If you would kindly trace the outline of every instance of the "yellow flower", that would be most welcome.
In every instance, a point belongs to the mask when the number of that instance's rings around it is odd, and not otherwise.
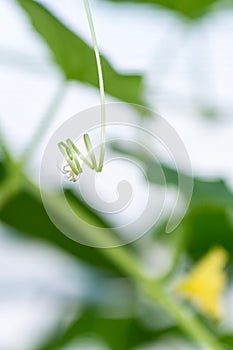
[[[222,294],[226,286],[227,280],[227,276],[224,269],[228,259],[228,255],[225,249],[221,247],[216,247],[206,254],[196,265],[186,278],[177,285],[177,291],[186,298],[195,303],[196,306],[204,313],[216,319],[222,318],[223,309],[221,300]]]

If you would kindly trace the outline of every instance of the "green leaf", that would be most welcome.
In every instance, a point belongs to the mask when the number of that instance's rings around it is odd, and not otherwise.
[[[52,52],[55,61],[64,73],[67,80],[75,80],[80,82],[89,84],[98,88],[98,83],[97,68],[93,49],[89,46],[77,35],[67,27],[57,18],[42,5],[32,0],[17,0],[20,5],[29,17],[34,28],[40,35],[47,44]],[[105,84],[105,89],[108,94],[121,100],[127,102],[144,105],[142,80],[142,76],[138,75],[125,75],[117,72],[102,54],[102,65]]]
[[[193,194],[188,214],[185,217],[181,225],[181,230],[178,228],[171,237],[163,234],[166,226],[166,222],[154,231],[155,239],[161,239],[169,244],[174,245],[178,244],[176,249],[177,253],[177,261],[178,263],[180,254],[187,252],[193,260],[197,260],[203,255],[212,247],[218,245],[225,247],[233,259],[233,247],[232,243],[233,237],[233,225],[229,213],[232,209],[233,205],[233,193],[222,180],[208,181],[194,177],[194,185]],[[162,186],[160,172],[158,168],[159,164],[151,157],[144,153],[134,150],[123,149],[116,143],[112,149],[137,159],[141,163],[147,177],[148,181]],[[176,170],[166,165],[162,164],[162,168],[168,185],[178,187],[178,176]]]
[[[233,335],[231,334],[227,334],[223,336],[220,339],[221,343],[225,345],[226,346],[226,350],[228,350],[229,348],[229,350],[233,349]]]
[[[196,177],[193,178],[194,184],[191,205],[196,206],[200,204],[207,203],[205,204],[214,203],[220,205],[224,207],[233,207],[233,193],[223,180],[220,179],[216,180],[207,180]],[[132,150],[123,147],[115,143],[112,147],[115,151],[125,154],[140,161],[145,172],[148,181],[158,185],[162,185],[161,179],[160,172],[158,168],[161,166],[165,176],[167,185],[170,185],[178,187],[178,174],[176,169],[162,163],[160,164],[152,157],[146,154],[141,152],[136,149]],[[182,177],[190,177],[182,173]]]
[[[233,194],[224,181],[220,179],[214,180],[207,180],[196,177],[193,177],[194,184],[192,198],[192,204],[194,205],[205,202],[206,203],[213,203],[220,204],[224,206],[233,206]],[[156,169],[159,165],[151,158],[145,158],[144,162],[148,179],[151,183],[159,184],[158,173]],[[162,164],[162,168],[168,185],[178,186],[178,175],[176,170],[169,166]],[[188,175],[182,174],[182,176],[188,177]]]
[[[218,2],[220,2],[220,0],[110,0],[118,3],[119,2],[130,2],[142,4],[146,4],[155,5],[165,9],[170,10],[177,13],[178,14],[190,19],[195,19],[203,16],[209,12],[211,8],[212,5]]]
[[[67,237],[56,228],[50,220],[43,206],[42,201],[26,191],[21,190],[18,194],[13,197],[0,211],[0,220],[18,232],[21,236],[46,242],[52,244],[57,247],[70,254],[74,257],[83,261],[97,268],[102,268],[106,271],[122,276],[121,270],[112,263],[102,254],[101,249],[94,248],[83,245],[73,241]],[[87,207],[80,199],[71,192],[67,191],[66,195],[68,199],[75,199],[75,205],[83,216],[88,215],[94,223],[100,227],[107,227],[107,224]],[[4,171],[5,167],[1,161],[0,164],[0,170]]]
[[[2,162],[0,160],[0,183],[5,179],[6,175],[6,171],[5,167],[4,167]]]
[[[200,205],[192,210],[188,216],[185,220],[186,234],[186,248],[189,255],[195,260],[197,260],[207,252],[211,247],[220,245],[224,247],[228,251],[233,259],[233,247],[232,243],[233,239],[233,225],[227,212],[224,207],[218,206],[213,203],[208,205]]]
[[[199,178],[194,178],[193,204],[197,202],[200,203],[214,203],[218,205],[220,205],[226,208],[227,207],[232,207],[233,205],[233,194],[229,187],[227,185],[224,180],[218,179],[220,180],[210,180],[210,181],[198,179]]]

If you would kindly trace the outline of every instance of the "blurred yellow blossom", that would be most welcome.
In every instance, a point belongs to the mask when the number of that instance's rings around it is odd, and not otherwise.
[[[224,269],[228,259],[228,255],[225,249],[221,247],[216,247],[207,253],[196,265],[187,277],[179,283],[176,289],[182,295],[191,301],[195,303],[198,308],[204,313],[216,319],[221,318],[223,312],[222,303],[222,294],[226,286],[227,280],[227,276]]]

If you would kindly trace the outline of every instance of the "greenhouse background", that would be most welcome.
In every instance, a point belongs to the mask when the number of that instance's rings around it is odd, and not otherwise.
[[[50,0],[36,2],[32,0],[0,0],[0,180],[0,350],[82,350],[175,349],[233,349],[233,290],[232,286],[233,238],[233,163],[232,159],[233,131],[232,113],[233,109],[233,2],[214,0],[194,1],[166,0],[110,1],[90,0],[100,52],[114,73],[103,66],[107,103],[120,102],[142,104],[163,118],[172,126],[183,142],[190,158],[194,179],[193,199],[181,224],[172,234],[165,234],[166,217],[141,238],[120,248],[115,248],[106,253],[106,249],[92,248],[73,241],[60,232],[49,219],[39,195],[24,179],[25,175],[38,191],[42,157],[46,146],[54,131],[69,118],[99,104],[98,82],[90,32],[83,2],[75,0],[58,1]],[[187,300],[176,290],[176,285],[215,249],[222,249],[227,256],[221,277],[227,280],[219,286],[224,311],[217,320],[194,300]],[[117,251],[124,256],[126,250],[131,252],[149,280],[156,280],[168,294],[203,326],[211,336],[204,336],[200,343],[164,307],[160,301],[147,295],[132,271],[117,263]],[[153,179],[153,161],[141,156],[136,149],[123,149],[117,145],[119,158],[122,153],[142,166],[152,186],[157,185]],[[113,171],[131,177],[136,189],[135,199],[143,197],[144,183],[134,175],[130,164],[118,164]],[[79,207],[107,228],[109,221],[82,201],[79,192],[74,191]],[[100,184],[105,201],[116,199],[116,189],[111,187],[116,181],[114,173],[108,172],[108,183]],[[171,164],[163,163],[172,202],[178,179]],[[134,123],[149,129],[156,119],[151,116],[143,116],[135,112]],[[79,51],[71,32],[85,43],[84,49]],[[140,200],[130,210],[130,218],[135,218]],[[22,155],[29,157],[27,162],[20,164]],[[85,52],[90,52],[92,59],[86,61]],[[70,191],[77,185],[66,182]],[[169,212],[169,199],[166,204]]]

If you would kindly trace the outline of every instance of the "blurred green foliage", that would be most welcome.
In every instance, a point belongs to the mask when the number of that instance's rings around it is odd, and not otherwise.
[[[230,210],[233,206],[233,193],[224,181],[220,179],[214,179],[208,180],[199,178],[194,176],[193,179],[194,185],[193,190],[192,201],[191,205],[194,206],[194,205],[214,203],[216,205],[221,205],[224,209],[229,208]],[[167,185],[178,187],[179,183],[179,178],[177,170],[166,164],[158,164],[155,158],[148,153],[142,152],[136,148],[133,150],[127,146],[125,141],[122,148],[122,144],[114,143],[113,142],[112,149],[122,154],[129,156],[133,159],[135,159],[141,163],[144,170],[146,174],[146,178],[152,183],[159,185],[162,185],[160,176],[159,167],[162,167],[163,172],[165,176]],[[180,176],[188,179],[191,175],[186,174],[179,171]]]
[[[37,350],[55,350],[74,340],[75,340],[91,337],[102,340],[111,350],[129,350],[146,343],[150,341],[155,341],[159,338],[168,334],[170,335],[177,331],[177,328],[172,326],[164,329],[150,330],[141,321],[134,317],[127,318],[127,317],[122,318],[117,316],[117,318],[102,316],[100,311],[94,308],[87,307],[78,316],[75,321],[71,323],[69,327],[65,329],[58,326],[51,338],[47,340],[45,344]]]
[[[223,1],[219,0],[189,0],[191,1],[183,0],[129,0],[110,0],[112,1],[122,3],[120,2],[125,2],[141,4],[148,4],[158,6],[162,8],[162,9],[169,10],[173,11],[184,18],[193,19],[197,19],[205,15],[211,10],[211,6],[214,4],[218,3],[223,4]]]
[[[233,194],[224,181],[220,180],[209,181],[195,177],[193,197],[189,210],[181,226],[184,234],[177,241],[175,236],[166,236],[167,247],[171,245],[176,254],[175,267],[180,270],[182,258],[194,263],[213,246],[217,245],[224,246],[233,260],[233,224],[231,215],[233,203]],[[9,201],[5,200],[2,207],[0,201],[0,218],[3,223],[14,229],[15,234],[38,241],[53,245],[78,261],[88,265],[96,274],[101,273],[101,282],[110,279],[128,278],[133,280],[135,278],[106,254],[106,250],[88,247],[71,240],[59,231],[49,220],[38,192],[29,191],[23,184],[10,192]],[[125,350],[134,348],[150,342],[155,342],[162,337],[175,334],[187,339],[179,324],[170,324],[166,327],[148,327],[148,314],[143,319],[136,313],[136,305],[132,308],[130,317],[114,317],[106,305],[105,314],[100,311],[106,296],[102,295],[101,305],[85,306],[68,325],[59,324],[48,338],[43,341],[39,350],[51,350],[60,349],[77,338],[88,337],[100,338],[113,350]],[[59,66],[67,80],[73,80],[98,87],[96,65],[93,51],[87,43],[67,27],[47,9],[36,1],[28,0],[16,0],[22,9],[26,12],[34,28],[50,49],[55,62]],[[123,101],[141,104],[144,102],[143,77],[139,75],[120,74],[102,54],[102,59],[106,90],[108,94]],[[173,11],[186,18],[195,19],[204,15],[210,10],[212,5],[222,1],[212,0],[198,0],[194,1],[176,0],[146,0],[128,1],[129,2],[154,5]],[[156,169],[157,165],[151,157],[139,153],[137,149],[131,150],[117,146],[114,151],[126,153],[128,157],[134,157],[141,163],[146,172],[147,178],[152,184],[160,185]],[[211,348],[222,350],[227,346],[233,350],[233,339],[231,334],[224,335],[220,332],[216,323],[198,314],[197,310],[192,310],[207,329],[211,329],[215,337],[220,339],[219,345],[215,345]],[[75,201],[75,209],[89,217],[90,222],[94,222],[103,227],[108,227],[108,223],[88,206],[74,193],[67,191],[66,197]],[[7,166],[8,161],[2,152],[0,166],[0,189],[4,189],[11,175]],[[164,164],[163,169],[168,185],[178,188],[178,179],[176,169]],[[140,259],[140,249],[134,244],[126,247],[121,256],[125,257],[127,253],[135,255],[135,265]],[[178,320],[185,330],[186,317],[179,314]],[[155,228],[153,234],[155,246],[159,237],[159,229]],[[175,313],[170,303],[165,312],[167,318],[170,310],[173,317]],[[135,304],[138,300],[138,284],[132,284],[135,289]],[[110,251],[115,257],[121,249],[117,248]],[[214,342],[211,336],[205,336],[209,340],[209,344]],[[144,288],[154,292],[153,288],[149,285]],[[158,292],[154,299],[162,297]],[[124,0],[113,0],[117,2],[128,2]],[[173,265],[170,271],[175,272]],[[160,313],[157,317],[160,324]],[[193,321],[195,326],[198,321]]]
[[[194,260],[198,259],[209,250],[212,246],[222,246],[229,252],[229,256],[233,259],[233,247],[232,243],[233,233],[233,225],[230,219],[230,215],[224,206],[220,206],[213,202],[208,205],[204,205],[200,204],[199,206],[192,210],[186,219],[187,223],[187,244],[186,248],[188,253]]]
[[[75,257],[98,268],[99,267],[109,271],[115,274],[121,275],[120,270],[103,256],[100,249],[92,248],[73,241],[67,237],[56,228],[50,220],[45,210],[41,199],[33,195],[24,189],[22,189],[3,208],[0,213],[0,220],[8,225],[24,236],[54,244],[56,246]],[[92,216],[98,226],[107,227],[107,224],[93,212],[75,195],[75,200],[76,206],[80,211],[85,212]],[[4,169],[2,161],[0,164],[0,169]],[[66,192],[67,195],[74,197],[70,192]]]
[[[47,44],[51,51],[54,59],[63,72],[67,80],[76,80],[80,82],[89,84],[98,87],[98,82],[97,69],[93,50],[83,39],[73,32],[60,21],[48,10],[43,5],[31,0],[17,0],[28,15],[34,28],[41,36]],[[105,89],[107,93],[123,101],[139,104],[145,104],[143,94],[142,76],[138,75],[125,75],[116,71],[106,58],[102,54],[102,63],[105,85]]]

